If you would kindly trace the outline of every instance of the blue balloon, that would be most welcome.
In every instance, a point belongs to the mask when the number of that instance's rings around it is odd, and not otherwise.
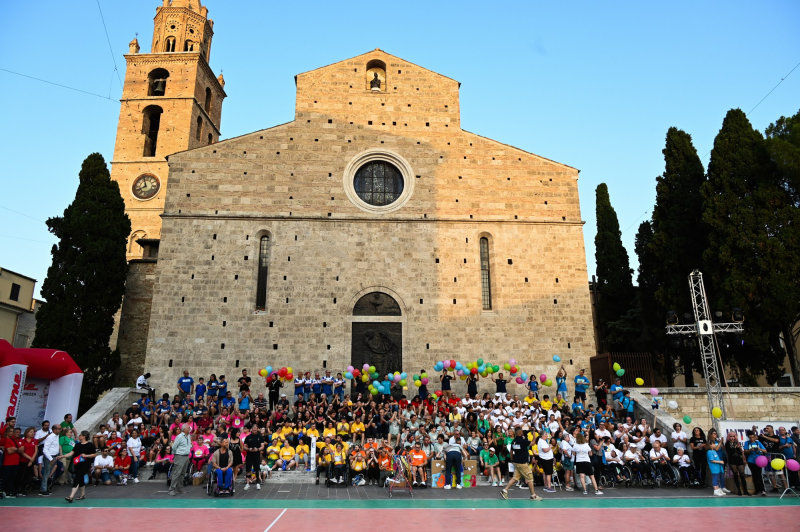
[[[556,355],[553,356],[553,361],[556,362],[560,362],[561,360],[560,356]]]
[[[407,378],[407,373],[404,372],[400,374],[401,380]]]
[[[463,368],[462,364],[460,362],[456,362],[455,369],[458,370],[462,370]]]
[[[346,372],[344,376],[345,376],[346,379],[351,380],[353,377],[352,373],[348,372]]]
[[[523,372],[520,376],[523,380],[527,380],[528,378],[528,374],[527,374]]]
[[[375,388],[379,388],[381,385],[377,380],[376,381],[372,381],[374,382],[372,383]]]
[[[273,370],[272,366],[268,366],[265,368],[268,375],[272,373],[273,371]]]

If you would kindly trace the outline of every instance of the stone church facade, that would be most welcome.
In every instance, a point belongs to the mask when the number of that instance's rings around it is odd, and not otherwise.
[[[296,371],[343,371],[346,366],[369,362],[381,370],[417,373],[442,359],[507,361],[513,357],[526,373],[555,375],[554,355],[560,355],[572,376],[595,353],[576,169],[463,130],[460,125],[459,82],[378,49],[295,77],[297,91],[294,121],[220,142],[194,146],[168,156],[169,170],[156,259],[128,281],[140,308],[123,314],[120,337],[126,376],[149,370],[157,386],[171,391],[184,368],[196,376],[237,375],[241,369],[290,366]]]

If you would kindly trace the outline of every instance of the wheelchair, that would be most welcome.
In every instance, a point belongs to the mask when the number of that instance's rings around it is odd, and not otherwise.
[[[231,485],[230,489],[226,490],[220,490],[217,479],[217,475],[215,471],[210,471],[207,475],[206,489],[207,495],[217,497],[221,495],[228,495],[233,496],[235,493],[235,482],[231,479]]]
[[[624,467],[629,471],[630,477],[630,484],[640,487],[655,487],[655,479],[652,474],[652,468],[648,460],[644,462],[638,462],[646,466],[639,470],[627,465]]]
[[[630,469],[623,465],[619,465],[619,476],[621,476],[623,480],[621,481],[617,479],[617,469],[611,464],[607,464],[603,465],[598,465],[596,471],[600,472],[596,475],[596,479],[601,486],[605,488],[612,488],[623,485],[627,486],[631,477],[630,474]]]
[[[667,464],[672,474],[672,478],[665,478],[665,475],[657,465],[651,461],[647,461],[650,467],[652,478],[656,486],[661,487],[661,485],[679,487],[679,483],[674,480],[679,478],[673,468],[672,464]]]
[[[342,474],[343,482],[340,484],[334,483],[333,480],[335,478],[335,468],[332,463],[327,466],[325,485],[326,487],[330,487],[333,485],[338,485],[348,487],[350,479],[349,478],[349,468],[347,464],[344,465]]]
[[[189,464],[183,478],[183,486],[186,486],[192,484],[192,477],[193,469],[192,464]],[[168,489],[171,485],[171,481],[172,473],[174,467],[174,463],[170,465],[170,466],[167,476],[166,482]]]

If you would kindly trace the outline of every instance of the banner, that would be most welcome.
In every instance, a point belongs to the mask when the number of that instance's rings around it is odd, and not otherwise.
[[[788,433],[793,426],[800,426],[800,420],[763,421],[762,420],[752,421],[745,420],[741,421],[729,420],[719,421],[720,432],[719,437],[724,442],[727,438],[728,432],[735,432],[740,442],[743,443],[748,440],[746,432],[756,427],[757,434],[761,434],[767,425],[771,425],[774,429],[776,435],[778,432],[778,428],[782,426],[786,428]]]

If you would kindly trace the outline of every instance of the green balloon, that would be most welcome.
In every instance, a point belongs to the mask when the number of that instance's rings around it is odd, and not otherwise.
[[[484,364],[484,360],[482,359],[478,359],[477,362],[478,366],[482,366]]]
[[[621,377],[622,376],[625,374],[625,370],[621,368],[616,371],[616,375]]]
[[[691,423],[692,419],[690,416],[686,415],[683,418],[684,423],[688,425],[689,424]]]
[[[544,385],[549,387],[550,386],[552,385],[552,380],[550,379],[546,379],[546,382],[545,380]]]
[[[496,373],[500,371],[500,367],[498,365],[494,365],[493,367],[493,371]]]

